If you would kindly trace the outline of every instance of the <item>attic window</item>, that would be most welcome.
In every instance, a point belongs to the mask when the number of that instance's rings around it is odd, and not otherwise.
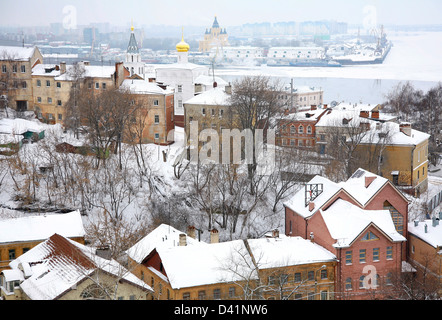
[[[373,233],[371,231],[367,233],[366,233],[362,239],[360,240],[364,241],[368,241],[379,240],[379,237],[378,237]]]

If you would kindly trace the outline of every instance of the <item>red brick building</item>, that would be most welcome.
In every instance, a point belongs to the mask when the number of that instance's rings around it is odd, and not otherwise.
[[[369,299],[381,297],[383,289],[391,284],[392,277],[401,272],[402,261],[406,261],[406,241],[408,214],[408,201],[388,180],[363,170],[359,169],[348,181],[338,184],[319,176],[312,179],[308,184],[285,203],[285,214],[286,236],[300,236],[306,239],[310,239],[336,255],[339,262],[336,269],[336,299]]]
[[[317,123],[327,110],[327,105],[319,108],[315,106],[311,106],[310,110],[287,114],[278,121],[278,134],[276,140],[277,146],[286,146],[306,148],[314,148],[316,144],[316,130],[315,125]]]

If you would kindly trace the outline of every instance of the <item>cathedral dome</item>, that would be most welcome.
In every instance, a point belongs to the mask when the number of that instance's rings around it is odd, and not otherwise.
[[[176,50],[179,52],[188,52],[190,49],[189,43],[188,45],[184,40],[184,38],[183,36],[181,42],[179,42],[176,46]]]

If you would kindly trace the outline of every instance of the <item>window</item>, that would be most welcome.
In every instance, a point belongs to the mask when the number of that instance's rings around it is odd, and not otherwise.
[[[206,292],[203,290],[202,290],[198,292],[198,299],[201,300],[205,300],[206,298]]]
[[[53,114],[49,113],[48,116],[49,120],[53,120],[54,119]]]
[[[295,300],[302,300],[302,294],[298,293],[296,293],[295,296]]]
[[[95,83],[95,89],[99,89],[99,83]]]
[[[178,92],[181,93],[182,91],[182,85],[178,85]]]
[[[325,291],[321,291],[320,298],[322,300],[328,300],[328,291],[324,290]]]
[[[276,280],[274,276],[269,276],[268,279],[268,284],[270,285],[274,285],[276,284]]]
[[[13,73],[17,73],[17,65],[13,65],[12,67],[12,71]]]
[[[236,288],[234,287],[229,287],[229,298],[234,298],[236,295]]]
[[[24,81],[22,83],[22,88],[26,89],[27,87],[27,83],[28,82]]]
[[[202,108],[202,115],[204,115],[205,117],[206,113],[206,109],[204,108]]]
[[[214,289],[213,292],[213,299],[216,300],[217,300],[221,299],[221,290],[219,289]]]
[[[190,300],[190,293],[189,292],[185,292],[184,294],[183,292],[183,300]]]
[[[50,87],[51,85],[50,80],[47,80],[46,83],[46,87]]]
[[[310,281],[314,280],[314,271],[309,271],[308,274],[308,280]]]
[[[159,133],[155,133],[155,140],[158,140],[160,137]]]
[[[346,264],[352,264],[352,251],[346,251],[346,259],[345,257]]]
[[[296,134],[296,128],[293,124],[290,128],[290,133],[292,134]]]
[[[14,260],[16,258],[16,254],[15,249],[10,249],[9,252],[9,260]]]
[[[307,133],[310,134],[312,133],[312,128],[313,127],[309,126],[307,128]]]
[[[58,114],[58,120],[61,121],[62,121],[62,117],[63,119],[62,114]]]
[[[345,289],[348,290],[352,290],[352,280],[350,277],[346,279],[345,282]]]
[[[385,283],[387,285],[392,285],[392,280],[393,276],[392,273],[388,273],[386,276]]]
[[[365,276],[363,274],[359,279],[359,288],[365,288],[364,283]]]
[[[301,273],[295,273],[294,276],[294,282],[301,282]]]
[[[102,89],[105,90],[106,90],[106,83],[102,83]]]
[[[373,261],[379,261],[380,249],[381,248],[373,248]]]
[[[308,300],[314,300],[315,293],[313,292],[309,292],[308,295]]]
[[[57,88],[61,88],[61,82],[57,82],[56,85]]]
[[[62,106],[62,101],[61,100],[57,100],[57,104],[58,106]]]
[[[301,124],[301,126],[299,126],[298,130],[300,134],[304,133],[304,128]]]
[[[25,65],[21,65],[21,71],[22,73],[26,73],[26,66]]]
[[[37,102],[40,103],[42,102],[42,98],[41,97],[37,97]]]
[[[364,235],[364,237],[360,240],[364,241],[379,240],[379,239],[376,235],[371,232],[369,232]]]
[[[52,99],[53,98],[49,97],[47,99],[48,104],[52,104]]]
[[[36,85],[37,83],[37,87],[41,87],[41,80],[37,80]]]
[[[393,250],[392,246],[388,246],[386,252],[386,259],[391,260],[393,259]]]
[[[183,108],[183,101],[182,100],[178,100],[178,108]]]
[[[153,102],[154,107],[155,106],[159,106],[159,100],[155,99]]]
[[[322,269],[320,275],[321,280],[327,279],[328,278],[328,274],[327,269]]]
[[[396,231],[402,235],[403,235],[403,232],[404,224],[402,215],[387,201],[385,201],[383,208],[385,210],[389,210],[393,220],[394,226],[395,224]]]
[[[155,115],[155,124],[159,124],[160,121],[159,116],[160,115]]]
[[[365,263],[366,261],[366,251],[365,249],[361,249],[360,251],[359,249],[359,262],[361,263]]]
[[[7,71],[7,66],[6,65],[2,65],[2,73],[6,73]]]
[[[224,111],[225,110],[221,109],[219,111],[219,117],[222,118],[224,113]]]

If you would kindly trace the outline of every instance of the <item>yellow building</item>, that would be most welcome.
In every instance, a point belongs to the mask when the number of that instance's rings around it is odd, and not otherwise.
[[[206,31],[203,40],[199,42],[199,52],[210,52],[212,48],[221,47],[219,48],[225,47],[230,45],[228,41],[228,35],[226,29],[222,29],[219,24],[216,15],[211,29]]]
[[[300,299],[325,300],[334,299],[334,287],[336,256],[310,241],[297,237],[290,238],[281,235],[276,230],[268,238],[219,242],[218,230],[211,230],[211,244],[195,240],[195,228],[189,230],[187,235],[163,224],[128,251],[130,265],[132,272],[153,288],[155,292],[152,298],[162,300],[215,300],[270,299]]]
[[[41,120],[51,124],[59,123],[63,124],[66,117],[66,106],[70,98],[73,87],[77,85],[81,88],[86,88],[98,93],[109,88],[119,87],[125,78],[123,63],[116,63],[115,66],[93,66],[86,62],[80,62],[75,65],[66,65],[66,63],[61,63],[57,65],[41,64],[33,68],[32,75],[33,100],[37,117]]]
[[[360,165],[365,169],[369,171],[376,172],[380,175],[390,180],[395,185],[404,191],[418,195],[427,190],[428,186],[428,148],[430,135],[413,129],[410,123],[403,123],[399,124],[391,122],[377,123],[375,129],[368,131],[362,140],[357,150],[360,154],[360,158],[366,161]]]
[[[414,221],[408,224],[408,253],[410,261],[415,267],[431,278],[427,282],[439,287],[439,294],[442,294],[442,226],[440,223],[440,219],[442,219],[442,214],[437,215],[431,219],[422,221]]]
[[[8,105],[11,108],[21,112],[24,111],[33,110],[34,106],[32,86],[32,78],[31,76],[33,68],[37,65],[43,63],[43,57],[38,48],[36,47],[27,48],[23,47],[14,47],[0,46],[0,95],[7,97]]]

